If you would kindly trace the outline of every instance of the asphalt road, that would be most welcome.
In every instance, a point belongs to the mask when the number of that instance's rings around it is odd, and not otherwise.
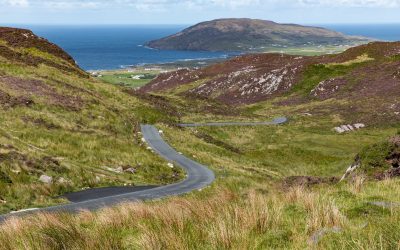
[[[78,212],[84,210],[88,210],[92,211],[126,202],[149,200],[178,195],[201,189],[211,184],[215,178],[214,173],[205,166],[190,159],[182,155],[177,152],[163,140],[158,131],[153,125],[141,125],[142,134],[147,143],[155,152],[168,161],[183,168],[186,172],[187,176],[183,181],[177,183],[129,193],[124,193],[107,197],[99,198],[67,204],[18,212],[13,214],[8,214],[0,216],[0,221],[3,221],[13,216],[22,216],[40,212]],[[91,196],[101,196],[102,189],[96,189],[97,193],[91,190]],[[78,199],[76,196],[74,199]]]
[[[183,123],[177,124],[178,126],[183,127],[210,127],[215,126],[213,127],[232,126],[251,126],[270,125],[276,125],[285,123],[289,120],[285,117],[279,117],[281,118],[277,118],[272,121],[268,122],[231,122],[203,123]]]
[[[188,193],[196,190],[200,190],[211,184],[215,178],[214,173],[205,166],[186,157],[180,154],[164,141],[155,127],[151,125],[141,125],[142,134],[148,145],[158,154],[167,161],[183,168],[187,175],[183,181],[165,186],[155,187],[143,187],[138,191],[137,189],[131,192],[126,188],[117,188],[95,189],[86,191],[82,191],[75,194],[68,194],[71,200],[74,200],[78,202],[61,205],[37,209],[32,209],[11,214],[0,215],[0,222],[12,217],[13,216],[22,216],[40,212],[78,212],[84,210],[94,211],[102,208],[116,205],[125,202],[151,200]],[[240,126],[269,125],[278,125],[286,122],[287,118],[278,118],[271,122],[253,123],[217,123],[195,124],[179,124],[183,127],[212,126]],[[108,193],[110,196],[103,197]]]

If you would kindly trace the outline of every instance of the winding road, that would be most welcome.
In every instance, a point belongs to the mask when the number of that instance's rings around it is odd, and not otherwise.
[[[4,215],[0,216],[0,222],[5,220],[13,216],[21,216],[41,212],[78,212],[84,210],[88,210],[92,211],[107,207],[114,206],[120,203],[136,201],[151,200],[188,193],[195,190],[200,190],[208,186],[214,181],[215,177],[214,173],[205,166],[182,155],[175,150],[163,140],[158,130],[153,125],[141,125],[141,129],[143,137],[149,146],[164,159],[181,167],[186,171],[187,177],[183,181],[165,186],[155,187],[127,193],[126,188],[121,188],[121,194],[115,194],[115,192],[110,196],[61,205],[37,209],[32,209]],[[242,125],[240,126],[250,125],[250,123],[207,123],[215,125],[195,124],[180,124],[180,126],[187,127],[206,126],[233,126]],[[286,122],[287,118],[278,118],[271,122],[263,123],[251,123],[254,125],[278,125]],[[101,192],[102,188],[97,191]]]

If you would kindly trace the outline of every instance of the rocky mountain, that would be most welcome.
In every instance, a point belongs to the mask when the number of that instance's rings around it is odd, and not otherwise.
[[[368,41],[366,38],[347,36],[341,33],[322,28],[297,25],[293,24],[281,24],[270,21],[251,19],[218,19],[197,24],[178,33],[161,39],[148,42],[147,46],[158,49],[181,50],[227,51],[239,51],[262,50],[268,47],[282,47],[332,45],[339,45],[357,43]]]
[[[252,54],[237,57],[221,63],[197,70],[185,69],[174,72],[162,74],[147,85],[141,88],[140,92],[172,92],[192,98],[205,98],[215,100],[230,105],[242,105],[253,104],[263,101],[274,100],[281,105],[292,105],[315,101],[322,101],[331,99],[340,100],[347,103],[341,111],[351,116],[351,112],[375,119],[386,115],[400,120],[400,42],[392,43],[376,42],[352,48],[338,55],[330,55],[307,57],[278,54]],[[373,105],[374,112],[366,112]],[[339,109],[339,106],[330,108]]]

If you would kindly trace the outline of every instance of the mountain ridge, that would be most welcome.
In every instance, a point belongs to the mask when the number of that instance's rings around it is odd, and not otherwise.
[[[198,69],[182,69],[178,71],[161,74],[151,82],[138,90],[143,93],[174,93],[191,98],[204,98],[221,102],[228,105],[237,106],[255,105],[260,102],[273,100],[280,105],[293,105],[333,99],[349,102],[363,110],[369,110],[365,103],[376,101],[372,114],[383,113],[390,114],[391,119],[398,120],[397,110],[400,106],[397,104],[400,86],[399,76],[400,68],[400,42],[375,42],[349,49],[341,54],[317,56],[296,56],[292,55],[263,53],[259,54],[250,54],[236,57],[221,63]],[[360,111],[358,114],[375,120],[379,116],[373,117]],[[343,108],[343,112],[350,116],[352,111],[348,108]],[[386,112],[392,109],[396,112]]]
[[[319,27],[305,26],[294,24],[281,24],[271,21],[258,19],[240,18],[229,18],[225,19],[218,19],[210,21],[202,22],[187,28],[177,33],[157,40],[149,41],[146,46],[157,49],[182,50],[226,51],[261,51],[268,47],[300,46],[309,45],[339,45],[359,43],[370,41],[370,39],[356,36],[348,36],[338,32]]]

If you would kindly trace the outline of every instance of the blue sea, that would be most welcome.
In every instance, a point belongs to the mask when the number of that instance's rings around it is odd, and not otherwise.
[[[149,41],[173,34],[185,28],[185,26],[155,26],[151,25],[129,26],[29,26],[19,25],[18,27],[30,29],[36,34],[47,39],[61,47],[71,55],[83,69],[88,70],[111,69],[117,69],[135,65],[181,61],[197,59],[204,59],[225,58],[231,55],[229,53],[219,52],[187,51],[156,50],[145,47],[144,44]]]
[[[221,52],[179,51],[155,50],[142,46],[148,41],[176,33],[188,26],[178,25],[145,25],[115,26],[48,26],[16,25],[19,27],[30,29],[38,35],[43,37],[58,45],[71,54],[80,66],[86,70],[113,69],[123,68],[127,66],[170,62],[199,59],[224,58],[228,57],[232,54]],[[338,31],[350,35],[358,35],[370,37],[382,40],[393,41],[400,40],[400,24],[370,25],[316,25]]]

